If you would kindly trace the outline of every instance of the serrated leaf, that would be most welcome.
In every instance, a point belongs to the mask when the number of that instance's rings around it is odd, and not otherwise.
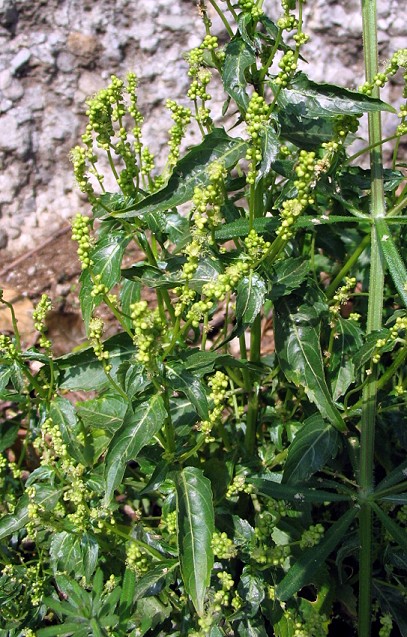
[[[124,251],[130,240],[129,234],[116,231],[104,236],[98,240],[90,254],[92,264],[91,268],[93,276],[98,277],[98,282],[106,286],[109,290],[120,280],[121,266]]]
[[[299,257],[295,258],[291,257],[277,262],[274,266],[271,281],[272,286],[270,296],[271,299],[275,300],[290,293],[301,285],[307,276],[310,269],[309,260],[303,257]]]
[[[256,58],[252,48],[241,36],[235,36],[226,47],[225,54],[222,77],[225,90],[235,101],[241,112],[245,113],[249,103],[249,96],[246,91],[247,83],[246,72],[249,67],[256,62]]]
[[[282,370],[289,381],[303,387],[308,397],[318,408],[322,416],[327,419],[340,431],[346,431],[346,426],[333,400],[326,382],[320,343],[321,306],[321,298],[312,298],[313,291],[309,290],[311,295],[310,299],[301,299],[295,295],[279,299],[275,306],[275,314],[274,321],[276,350]]]
[[[153,437],[161,428],[167,415],[161,395],[155,395],[147,402],[142,403],[134,410],[129,406],[122,425],[116,432],[109,446],[105,461],[105,470],[106,492],[104,500],[107,505],[110,501],[114,492],[121,482],[128,462],[135,459],[142,448],[151,441]]]
[[[240,159],[246,155],[247,143],[243,139],[229,137],[222,128],[216,128],[205,137],[202,143],[192,148],[176,165],[167,185],[159,191],[148,196],[130,210],[115,215],[122,218],[130,218],[145,215],[151,212],[165,211],[191,200],[195,187],[204,187],[209,183],[210,177],[208,169],[213,162],[218,161],[227,169],[232,168]]]
[[[167,378],[169,382],[169,386],[175,391],[179,391],[187,397],[195,408],[199,416],[202,420],[206,420],[208,417],[208,402],[204,384],[194,375],[180,365],[167,367]]]
[[[214,530],[214,513],[210,481],[204,476],[202,471],[194,467],[187,467],[174,475],[177,498],[177,535],[181,573],[186,592],[189,596],[198,614],[203,615],[206,590],[209,585],[213,563],[212,538]]]
[[[307,550],[299,557],[279,584],[276,589],[276,595],[279,600],[286,601],[305,585],[312,582],[318,571],[321,566],[336,547],[340,543],[357,514],[356,507],[349,510],[327,530],[323,538],[319,544]]]
[[[239,283],[236,292],[236,314],[238,321],[247,326],[252,324],[262,308],[267,290],[265,283],[258,274],[252,272],[247,276],[243,277]]]
[[[109,385],[109,381],[104,371],[103,366],[96,356],[92,347],[90,347],[82,351],[71,353],[58,358],[55,362],[60,372],[60,388],[73,390],[98,391],[103,389]],[[135,353],[136,349],[133,342],[126,333],[122,333],[109,338],[104,343],[104,349],[109,352],[109,362],[112,366],[110,374],[115,379],[119,367],[121,363],[131,357]]]
[[[337,453],[340,440],[338,431],[318,414],[316,414],[307,419],[296,435],[288,450],[288,454],[284,469],[283,478],[284,483],[295,483],[306,482],[310,476],[321,469],[330,458],[334,458]]]

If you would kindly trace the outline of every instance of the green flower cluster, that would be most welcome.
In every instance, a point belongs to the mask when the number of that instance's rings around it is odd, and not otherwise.
[[[298,61],[298,57],[294,51],[290,49],[284,53],[278,65],[281,70],[275,79],[275,83],[283,88],[287,86],[290,80],[294,74],[297,68]]]
[[[322,524],[315,524],[317,525],[312,525],[307,529],[303,532],[299,544],[300,548],[304,549],[312,547],[318,544],[321,540],[325,532],[325,530]]]
[[[105,372],[109,373],[112,367],[108,362],[109,360],[109,352],[104,350],[104,345],[102,339],[104,328],[104,324],[102,319],[98,317],[93,317],[89,322],[89,339],[92,347],[98,360],[102,362]]]
[[[405,336],[407,329],[407,316],[398,316],[395,321],[394,325],[390,329],[387,337],[383,338],[377,339],[376,344],[376,348],[372,358],[373,363],[378,363],[381,357],[381,353],[390,346],[394,347],[398,343],[405,346],[406,342]]]
[[[208,383],[209,386],[212,390],[208,397],[213,401],[214,407],[210,412],[207,420],[203,421],[196,426],[197,429],[205,434],[205,441],[208,443],[215,440],[211,436],[211,431],[216,425],[222,421],[222,415],[227,403],[227,391],[229,387],[229,379],[223,372],[217,371],[211,378]]]
[[[257,19],[261,17],[264,11],[258,6],[260,4],[255,0],[239,0],[238,5],[244,13],[249,13],[253,19]]]
[[[226,498],[230,499],[235,497],[242,493],[250,494],[253,493],[253,486],[246,482],[246,477],[242,474],[237,474],[234,478],[230,485],[228,487],[226,494]]]
[[[144,551],[134,542],[129,542],[126,553],[126,564],[128,568],[135,572],[138,577],[140,577],[148,572],[151,563],[151,559],[149,555]]]
[[[7,360],[15,360],[19,357],[20,353],[15,344],[9,336],[0,333],[0,353],[1,357]]]
[[[217,572],[217,577],[219,580],[221,585],[221,589],[215,592],[213,597],[212,608],[214,612],[221,612],[223,608],[230,606],[230,600],[231,590],[234,586],[234,582],[232,576],[228,573],[224,571]]]
[[[93,185],[90,180],[89,174],[93,174],[101,185],[105,176],[97,172],[96,165],[97,158],[92,149],[87,147],[75,146],[70,153],[70,159],[73,165],[74,176],[80,190],[88,196],[89,200],[95,200],[96,196]]]
[[[212,539],[212,548],[215,556],[219,559],[223,559],[228,560],[234,558],[237,554],[237,550],[234,545],[233,540],[230,539],[225,532],[220,532],[222,533],[214,532]]]
[[[382,615],[381,614],[380,620],[381,628],[380,626],[379,633],[379,637],[391,637],[392,632],[393,628],[393,621],[392,617],[390,613],[386,613]]]
[[[262,158],[261,143],[261,133],[268,119],[270,110],[263,97],[256,92],[253,92],[247,109],[246,118],[247,130],[251,139],[251,143],[246,154],[246,158],[250,163],[250,167],[246,179],[248,184],[254,184],[256,179],[257,171],[256,167]]]
[[[82,270],[84,270],[93,264],[90,258],[90,254],[92,247],[92,241],[90,231],[91,219],[78,213],[77,212],[72,222],[72,239],[78,243],[77,255],[81,264]]]
[[[170,153],[167,161],[169,166],[175,166],[180,156],[180,144],[185,135],[186,130],[191,121],[192,114],[190,109],[177,104],[174,100],[167,99],[166,106],[170,111],[175,125],[170,128],[169,133],[170,138],[168,144],[170,148]]]
[[[131,315],[134,332],[134,342],[138,349],[136,357],[138,361],[148,366],[152,359],[152,354],[157,350],[163,330],[163,326],[158,309],[152,311],[148,307],[147,301],[143,300],[130,305]]]
[[[345,284],[339,288],[337,290],[332,300],[332,304],[330,307],[330,313],[333,319],[338,316],[340,312],[341,306],[348,302],[351,294],[355,288],[357,282],[355,277],[345,277]],[[333,323],[331,326],[333,327]]]
[[[45,349],[49,350],[51,346],[51,341],[45,336],[45,332],[47,328],[45,323],[46,317],[52,307],[51,301],[47,294],[43,294],[39,302],[33,312],[34,327],[40,334],[39,346]]]

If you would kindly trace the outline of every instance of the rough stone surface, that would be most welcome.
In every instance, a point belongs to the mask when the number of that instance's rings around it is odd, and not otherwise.
[[[171,126],[171,121],[164,108],[165,99],[181,97],[185,93],[188,83],[183,52],[199,44],[204,32],[197,12],[195,0],[72,0],[0,0],[0,249],[4,257],[31,249],[61,227],[78,209],[87,210],[74,184],[68,151],[78,143],[86,122],[84,99],[106,85],[112,72],[122,77],[131,69],[140,77],[139,104],[145,115],[145,141],[162,162],[166,143],[166,132],[163,126]],[[312,38],[305,52],[313,80],[332,81],[353,88],[363,81],[360,0],[309,0],[305,6],[306,30]],[[379,32],[381,57],[385,61],[396,48],[407,46],[404,0],[379,0]],[[265,0],[264,5],[272,18],[277,19],[281,13],[277,0]],[[383,98],[397,100],[401,92],[401,81],[397,78]],[[214,113],[221,113],[222,89],[214,86]],[[212,12],[215,32],[222,38],[224,32],[220,19]],[[386,117],[385,132],[390,125]]]

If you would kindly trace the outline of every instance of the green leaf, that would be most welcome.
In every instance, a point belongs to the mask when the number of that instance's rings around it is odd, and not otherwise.
[[[105,461],[106,494],[104,500],[107,505],[110,501],[114,492],[121,482],[128,462],[135,459],[142,448],[151,441],[154,436],[161,428],[167,415],[161,395],[155,395],[147,402],[142,403],[133,411],[130,404],[122,425],[116,432],[109,446]]]
[[[22,528],[29,522],[28,505],[30,501],[25,493],[19,500],[16,506],[14,513],[4,515],[0,521],[0,540],[14,533]],[[42,507],[46,511],[52,510],[58,501],[63,491],[62,489],[57,489],[50,485],[35,484],[35,494],[32,501]]]
[[[67,637],[73,635],[80,637],[84,634],[89,634],[87,628],[81,629],[81,624],[76,622],[64,622],[62,625],[50,626],[37,630],[36,633],[37,637],[52,637],[60,635]],[[50,606],[50,600],[54,606],[55,600],[51,600],[48,597],[43,600]],[[64,607],[64,613],[66,610]],[[87,631],[84,633],[83,631]]]
[[[343,494],[312,488],[300,486],[301,488],[287,484],[277,483],[271,479],[254,477],[249,479],[250,483],[263,495],[267,496],[274,499],[279,499],[291,501],[299,503],[305,502],[316,503],[347,501],[351,499],[350,495]]]
[[[130,401],[136,396],[143,393],[148,388],[151,386],[151,380],[146,372],[145,368],[142,364],[127,360],[125,360],[118,369],[117,374],[117,379]]]
[[[299,257],[295,258],[292,257],[279,261],[274,265],[271,280],[272,287],[270,295],[271,300],[275,300],[290,293],[301,285],[307,276],[310,268],[309,260],[303,257]]]
[[[125,196],[121,193],[114,193],[104,192],[97,200],[96,204],[92,208],[92,215],[97,218],[103,218],[111,212],[121,210],[129,206],[134,204],[135,200],[131,197]]]
[[[315,290],[308,287],[309,298],[303,299],[294,294],[290,296],[279,299],[275,305],[275,315],[274,319],[276,351],[280,362],[281,368],[288,380],[298,386],[302,386],[310,400],[315,403],[323,417],[327,419],[340,431],[346,431],[346,426],[332,398],[326,382],[320,343],[320,336],[321,314],[324,308],[320,298]]]
[[[307,419],[296,435],[288,450],[288,454],[283,475],[283,482],[293,484],[307,481],[309,477],[322,468],[329,459],[336,456],[340,442],[339,432],[334,427],[326,422],[319,414],[315,414]]]
[[[380,605],[380,608],[383,613],[389,613],[397,625],[400,632],[401,637],[407,637],[407,623],[406,608],[404,592],[393,584],[390,585],[384,582],[374,579],[372,583],[373,587],[373,591]]]
[[[195,188],[208,186],[210,178],[208,168],[213,162],[218,161],[227,169],[232,168],[240,159],[246,155],[247,143],[243,139],[229,137],[222,128],[216,128],[205,137],[202,143],[192,148],[176,165],[167,185],[159,191],[150,195],[126,212],[119,213],[115,215],[122,218],[131,218],[153,212],[165,211],[191,200]]]
[[[252,48],[241,36],[235,36],[226,47],[225,54],[222,77],[225,90],[235,101],[240,111],[245,115],[249,102],[249,96],[246,91],[247,83],[246,76],[246,72],[249,67],[257,61]]]
[[[18,423],[14,423],[8,420],[4,420],[0,426],[0,453],[7,449],[11,447],[17,438],[18,435],[19,425]]]
[[[264,598],[265,594],[264,588],[266,583],[258,576],[252,573],[250,567],[245,567],[240,578],[238,586],[238,593],[244,602],[244,607],[242,608],[245,618],[248,617],[253,618],[258,614],[260,605]]]
[[[167,378],[169,382],[169,386],[175,391],[180,391],[187,397],[195,408],[199,416],[202,420],[206,420],[208,417],[208,402],[204,384],[194,375],[180,365],[167,366]]]
[[[404,551],[407,551],[407,536],[406,529],[401,527],[389,517],[389,515],[383,511],[376,503],[372,502],[371,504],[372,508],[383,525],[386,530]]]
[[[366,337],[365,341],[361,347],[357,350],[353,357],[353,361],[355,366],[355,370],[358,371],[366,366],[370,366],[370,363],[373,355],[377,349],[377,340],[382,339],[387,340],[389,333],[389,329],[385,328],[380,329],[382,330],[376,330],[369,333]]]
[[[388,226],[385,219],[376,217],[374,220],[378,235],[380,249],[399,295],[405,307],[407,307],[407,269],[397,249]]]
[[[87,429],[101,429],[113,434],[122,424],[129,403],[117,395],[115,396],[107,396],[82,402],[76,405],[77,414],[84,424]]]
[[[82,271],[79,280],[80,288],[79,297],[81,312],[87,335],[89,330],[89,322],[92,317],[94,309],[102,302],[103,297],[100,293],[95,297],[91,295],[94,285],[91,276],[90,269],[89,267]]]
[[[164,560],[155,566],[151,567],[147,573],[138,579],[135,587],[133,600],[135,601],[148,596],[157,595],[158,590],[157,585],[163,580],[167,579],[169,574],[178,566],[178,560]]]
[[[324,562],[344,537],[347,531],[357,514],[356,508],[348,510],[341,518],[330,527],[319,544],[307,550],[299,557],[279,584],[276,589],[276,595],[279,600],[286,601],[305,585],[311,583]]]
[[[350,90],[333,84],[312,82],[303,72],[299,72],[290,82],[289,88],[281,89],[277,100],[279,107],[283,109],[289,105],[293,105],[301,108],[302,113],[310,117],[346,115],[362,115],[367,112],[387,111],[396,112],[394,107],[376,98],[371,97],[357,91]]]
[[[50,549],[50,561],[54,572],[63,571],[76,576],[83,576],[89,581],[97,565],[98,549],[98,545],[94,538],[87,533],[81,536],[63,531],[53,535],[51,540]]]
[[[120,290],[120,297],[121,309],[123,313],[122,319],[124,326],[128,329],[132,329],[133,325],[131,317],[131,311],[130,306],[134,303],[140,301],[140,294],[141,286],[138,281],[132,281],[125,279],[122,282]]]
[[[243,218],[220,226],[215,231],[215,237],[217,241],[227,241],[239,237],[244,237],[248,236],[250,229],[250,224],[249,219]],[[280,224],[281,222],[276,218],[260,218],[254,219],[253,228],[257,233],[262,234],[266,232],[273,233]]]
[[[403,481],[407,480],[407,460],[406,460],[398,466],[389,473],[377,486],[375,492],[378,497],[382,491],[387,491],[391,487]]]
[[[50,409],[50,417],[54,424],[58,425],[64,442],[70,455],[83,465],[87,464],[83,454],[83,447],[79,444],[77,436],[79,431],[77,418],[75,409],[73,405],[69,400],[59,396],[58,396],[51,402]]]
[[[104,371],[102,364],[96,357],[93,348],[90,347],[80,352],[76,352],[65,355],[55,360],[61,375],[59,387],[62,389],[93,391],[100,391],[109,385],[109,381]],[[130,337],[126,333],[122,333],[109,338],[104,343],[104,349],[109,352],[109,362],[112,366],[110,374],[115,379],[119,367],[121,363],[131,357],[135,353],[136,349]]]
[[[363,343],[362,336],[362,331],[359,325],[353,321],[339,316],[335,324],[335,337],[333,343],[333,348],[330,360],[329,372],[330,372],[332,394],[335,401],[344,394],[350,385],[355,379],[355,367],[353,359],[354,352],[361,348]]]
[[[248,276],[243,277],[239,283],[236,292],[236,314],[238,321],[247,326],[252,324],[262,308],[267,289],[263,280],[255,273],[251,272]]]
[[[258,167],[257,166],[256,184],[264,177],[269,176],[273,165],[278,156],[280,145],[279,138],[275,130],[275,125],[268,124],[261,129],[260,134],[260,141],[262,158]]]
[[[209,585],[213,562],[213,553],[211,545],[214,528],[214,514],[210,481],[204,476],[202,471],[194,467],[187,467],[174,475],[177,496],[178,544],[181,572],[186,592],[190,597],[198,615],[203,615],[206,589]]]
[[[99,239],[91,252],[90,257],[93,263],[91,267],[92,275],[98,278],[98,282],[104,285],[110,290],[120,279],[120,269],[124,251],[130,240],[130,236],[127,233],[115,231],[106,235]]]

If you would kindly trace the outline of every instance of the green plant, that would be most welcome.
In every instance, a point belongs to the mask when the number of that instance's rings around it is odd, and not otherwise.
[[[43,296],[34,314],[41,347],[23,352],[11,304],[15,336],[1,335],[1,397],[13,405],[13,416],[3,423],[0,436],[1,451],[13,451],[2,459],[2,519],[0,525],[2,575],[0,579],[1,635],[75,635],[238,636],[315,637],[327,635],[339,618],[346,633],[369,637],[373,621],[380,635],[407,635],[405,616],[407,441],[404,424],[407,278],[404,264],[406,184],[396,152],[406,128],[407,107],[401,106],[391,168],[382,168],[380,112],[395,110],[378,98],[378,88],[401,68],[406,80],[407,50],[396,52],[382,73],[377,69],[375,2],[363,1],[367,81],[359,92],[313,81],[297,68],[307,37],[303,30],[302,1],[282,0],[283,15],[275,23],[263,13],[261,0],[207,0],[222,19],[230,41],[220,47],[202,0],[198,4],[206,32],[201,46],[188,53],[191,108],[168,101],[174,125],[169,132],[169,159],[160,173],[142,139],[142,117],[137,104],[137,78],[129,73],[126,83],[113,76],[109,86],[88,101],[88,122],[82,145],[71,152],[76,176],[92,207],[92,216],[76,216],[72,229],[82,267],[80,301],[88,338],[86,347],[54,359],[44,323],[50,300]],[[211,121],[209,84],[213,73],[221,76],[227,96],[223,112],[230,111],[230,133]],[[362,169],[348,148],[366,111],[370,121],[370,169]],[[116,336],[103,340],[104,323],[97,310],[104,303],[120,325]],[[105,153],[120,191],[105,192],[98,158]],[[203,140],[186,151],[179,150],[189,126],[197,126]],[[132,267],[122,267],[123,258],[134,243],[143,256]],[[271,316],[275,346],[265,349],[262,329]],[[86,400],[74,398],[77,390],[90,393]],[[146,301],[145,290],[156,293],[154,302]]]

